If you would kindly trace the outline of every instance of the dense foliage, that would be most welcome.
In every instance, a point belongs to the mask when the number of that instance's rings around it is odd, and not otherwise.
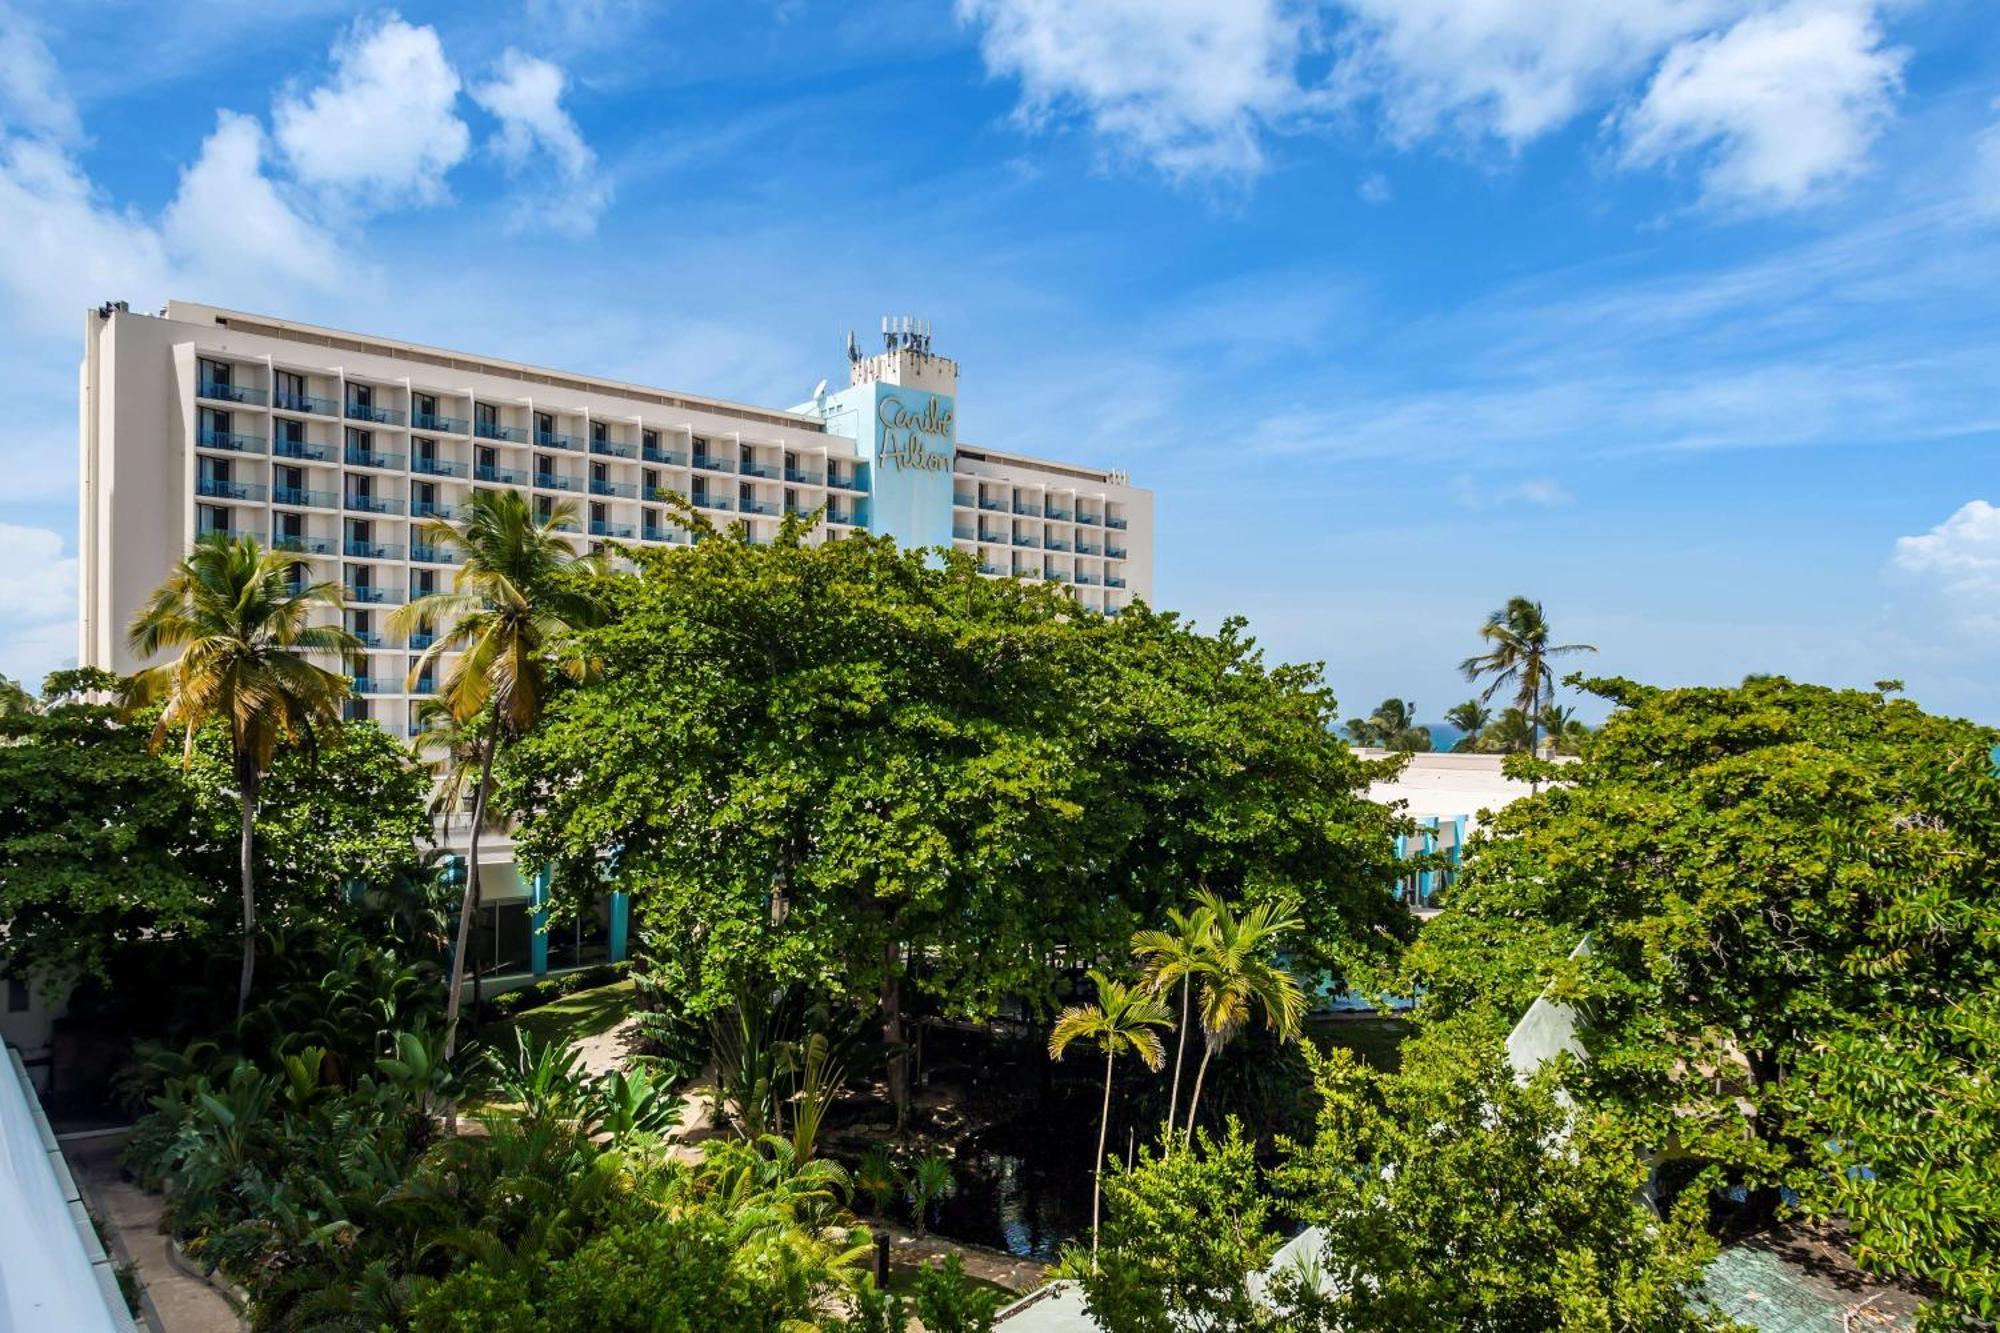
[[[747,984],[799,984],[819,994],[882,1003],[889,1043],[900,1041],[901,987],[914,976],[949,1011],[985,1015],[1008,995],[1053,1000],[1062,964],[1123,955],[1130,931],[1201,881],[1234,898],[1291,893],[1310,915],[1304,953],[1335,963],[1406,928],[1391,899],[1391,815],[1362,798],[1376,767],[1361,763],[1329,733],[1335,707],[1314,669],[1269,666],[1235,623],[1212,635],[1140,607],[1112,622],[1082,616],[1055,590],[982,577],[970,561],[861,537],[807,547],[798,521],[772,547],[711,535],[690,552],[634,552],[635,571],[607,580],[608,623],[578,635],[576,648],[598,668],[594,681],[558,690],[540,727],[510,755],[513,806],[528,813],[518,841],[525,857],[559,866],[559,887],[595,894],[607,852],[643,917],[672,927],[656,963],[700,1009],[720,1009]]]
[[[1994,1311],[2000,1230],[1993,1207],[1994,1013],[2000,978],[2000,779],[1993,774],[1993,730],[1926,714],[1907,701],[1760,678],[1733,689],[1653,690],[1614,680],[1588,685],[1621,706],[1558,785],[1497,815],[1490,836],[1475,843],[1445,911],[1412,950],[1410,974],[1433,1014],[1486,1010],[1515,1015],[1544,988],[1587,1016],[1581,1090],[1645,1122],[1648,1141],[1699,1162],[1718,1162],[1751,1186],[1750,1221],[1769,1215],[1781,1181],[1802,1192],[1808,1210],[1849,1217],[1863,1261],[1936,1281],[1946,1292],[1941,1310]]]

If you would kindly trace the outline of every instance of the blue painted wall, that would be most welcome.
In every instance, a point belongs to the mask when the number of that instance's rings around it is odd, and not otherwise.
[[[854,436],[871,481],[868,521],[872,531],[891,536],[904,546],[950,546],[952,539],[952,466],[955,455],[955,403],[952,396],[878,383],[852,386],[824,399],[820,408],[831,432]]]

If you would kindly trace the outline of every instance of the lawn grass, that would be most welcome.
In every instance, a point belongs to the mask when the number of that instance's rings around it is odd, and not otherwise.
[[[635,982],[628,978],[599,988],[577,992],[526,1012],[502,1024],[494,1025],[489,1043],[500,1037],[501,1049],[511,1048],[511,1038],[504,1035],[510,1029],[522,1031],[541,1043],[553,1040],[571,1042],[606,1032],[635,1011]]]

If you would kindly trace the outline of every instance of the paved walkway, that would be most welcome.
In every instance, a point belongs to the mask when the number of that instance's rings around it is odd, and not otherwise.
[[[150,1295],[166,1333],[236,1333],[246,1327],[222,1295],[206,1282],[176,1269],[168,1257],[168,1238],[161,1232],[162,1200],[124,1178],[117,1160],[123,1143],[117,1136],[62,1143],[64,1155],[104,1228],[117,1232],[134,1265],[137,1276]]]
[[[959,1254],[965,1271],[969,1275],[995,1284],[1017,1294],[1023,1294],[1045,1284],[1048,1266],[1040,1261],[982,1247],[963,1244],[931,1234],[919,1236],[897,1225],[887,1224],[891,1239],[891,1262],[893,1267],[913,1271],[926,1264],[940,1262],[948,1255]],[[872,1228],[885,1225],[873,1219],[863,1219]]]

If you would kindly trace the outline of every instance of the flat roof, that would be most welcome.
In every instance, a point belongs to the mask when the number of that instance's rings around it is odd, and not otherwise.
[[[823,421],[787,411],[688,394],[374,336],[189,302],[169,301],[161,317],[187,323],[206,323],[234,330],[320,346],[394,358],[444,368],[587,392],[604,393],[683,409],[706,411],[826,434]]]
[[[1371,783],[1367,798],[1380,803],[1404,801],[1407,813],[1418,818],[1454,819],[1466,815],[1476,828],[1480,810],[1498,810],[1531,793],[1530,783],[1507,778],[1501,771],[1506,756],[1498,754],[1466,754],[1442,752],[1413,754],[1401,774],[1392,781]],[[1363,748],[1357,752],[1370,759],[1388,757],[1389,751]]]

